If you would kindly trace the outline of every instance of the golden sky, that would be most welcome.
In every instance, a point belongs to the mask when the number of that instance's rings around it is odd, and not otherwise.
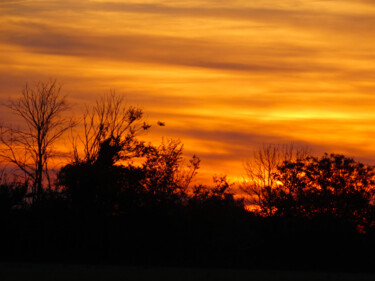
[[[160,120],[166,123],[166,127],[154,127],[146,137],[158,143],[163,138],[180,138],[185,145],[185,155],[197,154],[202,159],[201,178],[208,178],[215,174],[227,174],[233,180],[243,175],[242,162],[250,157],[254,148],[265,143],[293,143],[309,145],[315,153],[330,152],[342,153],[375,164],[375,0],[239,0],[235,1],[211,0],[128,0],[124,1],[52,0],[0,0],[0,100],[17,96],[27,81],[44,80],[54,77],[63,84],[63,91],[67,93],[75,111],[112,89],[125,94],[128,103],[143,108],[150,123]],[[0,117],[5,124],[11,117],[2,110]]]

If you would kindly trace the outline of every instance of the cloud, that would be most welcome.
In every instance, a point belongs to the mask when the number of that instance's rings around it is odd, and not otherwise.
[[[157,15],[165,17],[179,18],[183,17],[188,18],[225,19],[234,21],[255,22],[261,23],[260,27],[279,28],[285,26],[298,30],[314,30],[325,33],[328,32],[332,35],[343,34],[357,35],[370,34],[375,23],[374,11],[363,9],[356,13],[350,10],[344,12],[339,10],[327,9],[322,5],[320,10],[304,5],[300,8],[289,5],[283,5],[277,8],[266,1],[259,5],[245,5],[241,1],[236,4],[230,6],[226,5],[214,5],[215,1],[201,1],[199,6],[193,2],[185,2],[185,5],[181,5],[171,2],[167,4],[134,2],[129,1],[125,2],[99,1],[68,1],[43,1],[31,2],[27,1],[3,4],[0,8],[14,15],[39,17],[48,17],[48,13],[53,16],[63,12],[70,12],[74,15],[84,17],[89,15],[93,12],[122,14],[121,13],[144,15]],[[344,6],[350,1],[329,1],[338,5]],[[374,5],[373,1],[369,0],[365,1],[360,2]]]
[[[317,55],[316,49],[290,44],[282,44],[276,48],[255,44],[251,46],[234,46],[230,44],[220,44],[207,40],[157,35],[139,34],[105,35],[84,32],[77,29],[65,29],[50,27],[44,24],[34,24],[26,21],[12,25],[16,31],[7,32],[0,38],[0,42],[21,47],[35,53],[85,57],[89,57],[97,59],[107,59],[126,62],[130,61],[150,63],[161,63],[171,65],[187,66],[221,70],[269,73],[276,72],[290,73],[297,72],[312,72],[316,71],[323,72],[336,70],[334,66],[313,62],[308,62],[290,64],[285,58],[298,58],[308,55]],[[262,55],[255,57],[251,54],[258,53],[262,50]]]
[[[188,153],[197,152],[208,165],[229,173],[233,167],[240,167],[242,158],[247,157],[259,143],[286,143],[292,140],[313,146],[317,153],[334,150],[371,159],[375,153],[371,143],[374,136],[374,81],[375,59],[373,30],[375,26],[374,1],[270,1],[136,1],[43,1],[1,1],[0,46],[4,51],[0,55],[0,98],[17,94],[26,81],[55,77],[64,84],[64,91],[71,95],[76,107],[94,101],[97,96],[112,88],[127,94],[129,102],[143,107],[151,122],[158,120],[166,121],[166,127],[154,129],[158,138],[162,135],[181,138]]]

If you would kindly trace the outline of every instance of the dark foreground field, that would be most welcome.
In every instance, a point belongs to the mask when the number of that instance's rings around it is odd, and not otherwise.
[[[107,281],[118,280],[137,281],[150,280],[177,281],[192,280],[196,281],[221,280],[227,280],[234,281],[238,280],[271,281],[286,280],[284,281],[304,280],[310,281],[331,280],[353,280],[357,281],[366,280],[375,280],[375,274],[349,273],[315,272],[281,271],[256,271],[242,270],[220,269],[196,268],[174,268],[152,267],[131,267],[109,266],[75,265],[53,264],[12,264],[2,263],[0,266],[0,280],[3,281],[72,281]]]

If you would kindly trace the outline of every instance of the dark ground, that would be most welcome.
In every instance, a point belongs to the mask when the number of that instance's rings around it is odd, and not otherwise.
[[[351,280],[355,281],[368,280],[375,280],[375,274],[351,273],[325,272],[280,271],[241,270],[227,269],[199,268],[179,268],[157,267],[141,267],[80,265],[54,264],[40,264],[0,263],[0,281],[7,281],[87,281],[107,281],[118,280],[141,281],[145,280],[162,281],[181,281],[190,280],[201,281],[218,280],[229,280],[234,281],[238,280],[271,281],[286,281],[303,280],[319,281],[328,280],[332,281],[337,280],[344,281]]]

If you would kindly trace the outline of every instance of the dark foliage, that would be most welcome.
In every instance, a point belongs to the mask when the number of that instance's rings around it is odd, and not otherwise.
[[[28,181],[11,183],[3,181],[0,187],[0,216],[2,249],[0,255],[2,261],[109,263],[132,265],[148,265],[234,267],[277,269],[342,270],[375,270],[375,247],[374,168],[363,164],[341,155],[325,155],[319,158],[308,156],[304,153],[295,153],[290,148],[283,153],[267,148],[258,156],[260,169],[250,170],[253,178],[261,183],[250,186],[248,194],[255,196],[260,210],[252,212],[246,211],[244,200],[236,198],[233,184],[229,183],[226,177],[215,177],[213,186],[198,185],[190,186],[199,167],[200,159],[194,156],[186,163],[182,158],[183,146],[179,141],[169,140],[156,147],[137,140],[137,133],[148,129],[149,125],[142,121],[142,110],[123,107],[122,101],[113,94],[98,102],[94,110],[86,112],[84,137],[80,137],[84,151],[80,154],[76,144],[74,158],[71,163],[61,168],[56,186],[41,191],[36,202],[28,196]],[[265,177],[258,171],[266,171]],[[269,164],[267,169],[263,169],[265,163]]]
[[[285,161],[278,169],[278,173],[276,178],[279,182],[278,186],[269,191],[271,207],[275,210],[274,214],[278,216],[309,217],[331,216],[339,219],[343,219],[356,225],[362,228],[367,228],[371,226],[373,220],[371,211],[373,208],[372,202],[375,189],[375,180],[374,168],[355,161],[342,155],[326,154],[322,158],[308,157],[295,161]]]
[[[17,183],[3,183],[1,184],[0,185],[0,215],[6,215],[10,213],[13,209],[20,209],[24,208],[27,190],[27,185],[23,184],[24,185]]]
[[[285,161],[278,169],[277,179],[280,184],[271,190],[274,215],[266,216],[246,211],[243,200],[235,199],[232,186],[225,177],[216,177],[214,186],[197,185],[190,189],[185,184],[191,173],[181,175],[182,147],[179,142],[171,141],[158,147],[145,146],[142,154],[145,158],[142,165],[135,166],[130,162],[121,164],[107,159],[115,159],[119,150],[108,147],[99,150],[94,162],[74,162],[62,168],[59,174],[60,190],[46,190],[37,204],[28,205],[24,185],[3,184],[0,192],[2,233],[0,238],[5,242],[0,256],[2,260],[95,263],[114,263],[132,265],[161,265],[232,267],[315,270],[371,270],[375,264],[373,213],[372,201],[373,169],[340,155],[325,155],[320,158],[309,157],[295,161]],[[200,161],[192,160],[196,168]],[[102,146],[114,145],[106,142]]]

